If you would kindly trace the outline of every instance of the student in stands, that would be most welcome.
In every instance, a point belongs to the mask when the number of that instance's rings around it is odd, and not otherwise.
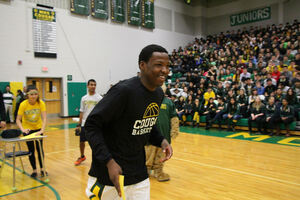
[[[224,95],[224,90],[222,82],[218,82],[218,83],[215,93],[218,98],[220,97],[224,97],[225,93]]]
[[[258,97],[262,100],[266,99],[265,98],[265,96],[263,95],[258,95],[257,90],[258,89],[253,88],[252,91],[251,95],[249,96],[248,103],[250,106],[255,102],[256,97]]]
[[[231,98],[236,98],[235,95],[234,91],[232,90],[234,89],[230,89],[226,95],[225,97],[226,103],[229,103]]]
[[[218,99],[218,103],[216,111],[216,115],[215,116],[209,123],[211,124],[215,122],[216,121],[218,122],[219,130],[221,130],[221,122],[223,118],[223,114],[225,113],[227,108],[226,109],[226,104],[223,98],[224,97],[219,97]]]
[[[204,93],[204,98],[205,102],[204,105],[207,105],[209,101],[211,98],[214,99],[215,99],[215,94],[210,86],[207,90],[208,91]]]
[[[27,89],[27,95],[28,99],[22,102],[20,105],[16,121],[18,126],[25,135],[35,134],[36,136],[43,135],[45,130],[46,124],[46,107],[43,101],[39,99],[39,95],[36,86],[30,85]],[[37,177],[37,172],[35,154],[35,147],[38,153],[38,157],[41,171],[41,176],[45,175],[44,168],[43,170],[42,155],[44,158],[43,144],[43,140],[41,140],[41,149],[40,149],[37,141],[32,141],[26,142],[28,149],[31,154],[29,158],[30,163],[33,170],[31,177]]]
[[[244,117],[248,117],[248,112],[247,114],[248,106],[248,98],[245,93],[245,91],[243,88],[239,90],[239,96],[238,94],[237,99],[236,101],[238,105],[240,108],[240,115],[242,115]]]
[[[260,134],[263,134],[262,130],[263,124],[265,120],[265,106],[262,102],[259,96],[258,95],[255,99],[254,103],[250,106],[250,116],[248,120],[248,122],[249,132],[252,133],[252,123],[255,122],[257,126],[258,130]]]
[[[198,128],[200,126],[199,122],[200,124],[200,116],[202,113],[202,104],[198,98],[196,98],[193,105],[193,114],[194,112],[193,119],[193,127],[197,125]]]
[[[210,121],[215,117],[217,108],[216,104],[214,102],[214,98],[210,98],[208,101],[207,105],[205,105],[203,114],[206,116],[206,130],[209,130],[210,129],[211,125]]]
[[[286,132],[286,136],[290,136],[289,129],[290,124],[294,121],[294,110],[293,106],[289,105],[287,99],[285,98],[282,99],[282,104],[280,108],[280,113],[279,122],[283,123],[285,126]],[[280,127],[278,122],[276,127],[277,129],[277,135],[279,135],[280,131]]]
[[[181,95],[178,100],[178,101],[175,102],[176,111],[179,118],[181,124],[183,124],[183,120],[184,110],[185,102],[183,97]]]
[[[243,87],[245,90],[247,96],[250,96],[252,92],[253,87],[252,80],[250,78],[246,78],[245,83]]]
[[[268,78],[266,82],[265,93],[266,91],[269,96],[270,94],[271,93],[276,91],[276,86],[272,83],[272,79],[270,78]]]
[[[189,116],[193,117],[193,100],[191,95],[189,96],[188,96],[187,100],[184,106],[184,111],[183,120],[183,124],[185,127],[187,119]]]
[[[235,126],[237,122],[242,116],[241,114],[240,116],[240,108],[238,104],[235,99],[236,98],[231,98],[228,104],[227,103],[227,108],[224,115],[223,114],[223,119],[226,120],[227,120],[227,125],[228,129],[226,130],[231,131],[235,131]]]
[[[265,115],[266,113],[265,123],[266,123],[264,127],[265,129],[265,134],[269,134],[270,136],[274,135],[274,132],[276,124],[279,123],[279,115],[278,108],[275,103],[275,99],[274,97],[270,97],[267,104],[266,105],[266,110]],[[267,129],[268,127],[271,131],[272,132],[268,133]]]
[[[289,88],[285,97],[287,100],[289,105],[294,106],[295,106],[299,103],[296,95],[293,89],[291,88]]]
[[[260,81],[257,81],[256,84],[256,86],[254,87],[257,91],[258,95],[264,95],[264,91],[265,91],[264,87],[262,86]]]

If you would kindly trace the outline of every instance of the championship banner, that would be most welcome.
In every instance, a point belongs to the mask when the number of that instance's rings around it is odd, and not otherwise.
[[[34,56],[37,57],[44,57],[55,58],[57,57],[56,46],[56,12],[52,10],[47,10],[35,8],[32,9],[33,17],[33,40]]]
[[[256,22],[259,21],[266,20],[271,18],[271,7],[264,7],[266,8],[262,8],[245,12],[236,14],[230,16],[230,25],[233,26],[239,25]]]
[[[141,0],[127,0],[127,14],[128,24],[139,26],[140,26],[141,22]]]
[[[142,25],[143,27],[152,29],[155,28],[154,15],[154,0],[142,0]]]
[[[108,19],[108,0],[91,0],[91,15],[96,18],[104,19]]]
[[[87,17],[90,13],[89,6],[89,0],[71,0],[71,3],[70,8],[71,12],[77,14],[82,15],[86,15]]]
[[[121,23],[125,22],[125,0],[111,0],[111,17],[112,21],[118,22]]]

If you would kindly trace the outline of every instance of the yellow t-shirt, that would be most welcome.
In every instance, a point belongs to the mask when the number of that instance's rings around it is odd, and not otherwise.
[[[44,102],[41,100],[33,105],[29,104],[28,100],[26,100],[21,103],[17,114],[22,116],[22,125],[24,129],[36,130],[42,128],[42,123],[41,112],[46,111],[46,107]]]
[[[210,98],[215,98],[215,93],[212,91],[211,93],[205,92],[204,95],[205,105],[207,105]]]

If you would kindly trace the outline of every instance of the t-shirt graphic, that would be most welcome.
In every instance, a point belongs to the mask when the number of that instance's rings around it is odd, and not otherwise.
[[[155,124],[157,120],[157,118],[159,114],[159,106],[156,104],[158,103],[150,103],[152,104],[148,105],[144,113],[143,117],[144,118],[140,120],[136,120],[133,127],[132,135],[141,135],[146,134],[151,132],[152,128]]]

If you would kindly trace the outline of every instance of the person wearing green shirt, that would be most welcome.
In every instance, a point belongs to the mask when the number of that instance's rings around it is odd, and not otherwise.
[[[169,143],[171,143],[171,139],[173,139],[178,135],[179,131],[179,120],[177,116],[176,109],[174,104],[169,98],[165,97],[164,98],[160,108],[160,112],[157,121],[156,125],[159,130],[164,138],[168,140]],[[153,170],[154,172],[154,176],[159,182],[168,181],[170,180],[170,176],[167,174],[163,172],[163,164],[161,160],[164,156],[164,154],[161,148],[151,145],[149,145],[145,147],[146,157],[146,164],[149,176],[151,175],[151,171]],[[164,91],[165,93],[165,90],[163,86]]]

